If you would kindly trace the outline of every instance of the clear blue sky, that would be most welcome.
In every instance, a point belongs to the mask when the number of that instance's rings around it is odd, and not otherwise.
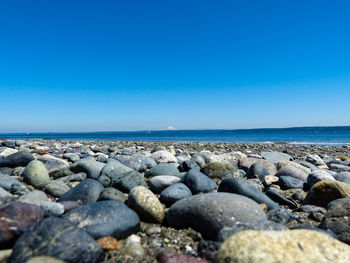
[[[0,132],[143,130],[162,129],[173,126],[179,129],[199,129],[308,126],[321,125],[350,125],[350,1],[294,0],[218,1],[146,0],[142,1],[36,0],[29,1],[7,0],[0,3]]]

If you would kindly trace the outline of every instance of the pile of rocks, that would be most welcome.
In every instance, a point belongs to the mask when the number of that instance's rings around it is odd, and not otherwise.
[[[117,142],[97,142],[2,140],[0,146],[0,262],[208,262],[350,262],[350,162],[349,147],[229,144]]]

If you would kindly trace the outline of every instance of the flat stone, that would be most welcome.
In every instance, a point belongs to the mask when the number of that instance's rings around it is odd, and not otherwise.
[[[316,183],[320,181],[330,180],[333,181],[335,180],[334,177],[327,172],[323,170],[314,170],[309,174],[307,178],[307,182],[310,187]]]
[[[148,180],[148,184],[151,189],[154,193],[159,193],[169,186],[179,182],[180,178],[176,176],[164,175],[160,175],[158,176],[152,177],[152,178]]]
[[[180,228],[185,228],[190,227],[200,232],[204,238],[213,240],[217,238],[218,233],[223,227],[230,226],[234,221],[249,222],[257,220],[266,220],[266,215],[260,206],[254,201],[244,196],[228,193],[208,193],[191,196],[178,201],[171,206],[167,215],[167,221],[171,227]]]
[[[122,239],[125,238],[131,234],[139,231],[140,225],[140,220],[137,214],[120,201],[101,201],[99,202],[80,207],[70,211],[64,215],[64,218],[68,220],[79,228],[80,228],[87,232],[96,239],[106,236],[112,236],[118,239]]]
[[[5,147],[0,147],[0,157],[3,158],[4,158],[10,155],[18,152],[18,150],[16,149]]]
[[[59,198],[59,202],[66,201],[76,201],[82,205],[85,205],[90,204],[96,202],[99,198],[104,189],[102,185],[97,181],[92,179],[86,179],[70,190],[64,194]]]
[[[218,192],[225,192],[239,194],[247,197],[250,198],[260,204],[262,203],[266,204],[269,210],[278,208],[279,206],[278,204],[273,201],[261,191],[256,189],[256,188],[241,178],[224,178],[220,184],[218,188]]]
[[[289,154],[278,152],[261,152],[261,156],[265,159],[273,163],[277,163],[281,161],[288,161],[293,159]]]
[[[329,166],[330,170],[338,172],[338,173],[343,172],[350,172],[350,166],[338,164],[332,163],[333,164],[329,164]]]
[[[292,161],[281,161],[276,164],[278,170],[279,170],[285,166],[292,166],[299,169],[304,171],[305,174],[309,174],[311,171],[310,169],[296,162]]]
[[[312,186],[312,187],[305,198],[303,202],[303,204],[310,204],[323,207],[327,207],[328,203],[334,200],[341,198],[349,198],[350,196],[350,184],[342,183],[344,182],[332,181],[320,181]]]
[[[339,181],[350,184],[350,172],[340,172],[336,174],[335,173],[334,178],[338,181]]]
[[[133,171],[133,170],[125,165],[114,159],[108,159],[108,161],[101,171],[101,173],[98,179],[99,182],[105,187],[111,186],[112,182],[112,180],[117,180],[123,176],[125,175],[125,173]]]
[[[58,259],[69,262],[77,262],[96,263],[102,261],[104,258],[104,254],[101,248],[89,234],[73,225],[67,220],[56,217],[49,217],[34,225],[31,229],[27,231],[18,239],[13,248],[13,252],[9,260],[9,263],[20,263],[25,262],[31,258],[37,256],[52,256]]]
[[[144,172],[148,169],[150,169],[156,165],[157,164],[153,159],[148,156],[138,155],[135,154],[129,158],[117,158],[119,161],[130,168],[139,172]]]
[[[19,152],[9,155],[6,157],[2,159],[0,159],[0,167],[11,167],[13,168],[19,166],[25,166],[30,162],[35,159],[33,155],[29,152],[25,151],[19,151]]]
[[[322,159],[322,158],[315,154],[309,154],[305,157],[305,161],[306,161],[315,165],[318,166],[326,165],[325,163]]]
[[[8,248],[12,247],[13,244],[17,238],[31,226],[38,222],[43,218],[44,214],[42,210],[39,206],[31,204],[15,201],[17,202],[12,202],[0,208],[0,249]]]
[[[55,157],[49,154],[46,154],[39,157],[38,156],[38,160],[39,160],[44,164],[48,171],[50,173],[54,171],[65,169],[66,169],[69,167],[69,163],[65,160]]]
[[[306,182],[302,180],[289,176],[280,176],[278,181],[278,185],[280,186],[282,190],[295,189],[303,189]]]
[[[304,230],[278,231],[269,231],[247,230],[233,235],[226,240],[220,247],[216,258],[218,263],[227,263],[231,262],[240,263],[269,263],[274,262],[295,263],[299,262],[310,263],[318,262],[319,263],[328,263],[330,262],[345,263],[350,261],[350,251],[349,246],[337,240],[316,231]]]
[[[158,199],[150,190],[143,186],[137,186],[131,190],[128,196],[128,205],[136,211],[140,215],[141,219],[147,222],[151,222],[160,223],[162,222],[165,216],[164,210],[162,205]]]
[[[216,183],[211,179],[199,171],[193,169],[189,171],[181,178],[180,183],[184,184],[190,189],[193,194],[204,193],[210,192],[216,189],[217,187]]]
[[[121,201],[121,202],[125,203],[126,199],[127,201],[127,197],[124,193],[117,189],[112,187],[107,187],[109,188],[105,188],[99,199],[100,201],[107,200]]]
[[[266,189],[265,193],[270,199],[276,202],[281,205],[285,205],[292,209],[294,209],[298,206],[297,205],[294,201],[288,199],[281,195],[275,190],[272,188],[271,188],[267,190]]]

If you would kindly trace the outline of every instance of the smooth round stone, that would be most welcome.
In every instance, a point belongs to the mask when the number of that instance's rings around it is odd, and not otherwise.
[[[116,189],[112,187],[107,187],[109,188],[105,188],[99,199],[100,201],[107,200],[121,201],[121,202],[125,203],[126,199],[127,201],[127,196],[122,192],[117,189]]]
[[[197,154],[193,155],[191,158],[191,162],[194,162],[195,163],[201,168],[205,166],[205,161],[203,157]]]
[[[99,198],[104,189],[102,185],[97,181],[92,179],[86,179],[70,190],[64,194],[59,198],[59,202],[66,201],[76,201],[80,203],[81,205],[85,205],[90,204],[96,202]]]
[[[161,175],[165,175],[178,176],[180,172],[179,171],[177,167],[177,164],[171,163],[161,163],[152,167],[146,174],[147,177],[152,177]]]
[[[180,164],[179,169],[182,172],[186,172],[192,169],[196,169],[196,170],[200,171],[201,167],[195,162],[191,160],[186,160]]]
[[[25,166],[33,160],[35,159],[33,155],[29,152],[25,151],[22,151],[9,155],[6,157],[2,159],[0,159],[0,167],[9,167],[13,168],[19,166]]]
[[[75,181],[79,181],[80,182],[86,179],[87,175],[84,173],[83,172],[79,173],[71,174],[67,179],[67,181],[71,182]]]
[[[18,150],[16,149],[4,147],[0,147],[0,157],[3,158],[4,158],[10,155],[18,152]]]
[[[177,163],[177,160],[175,156],[169,152],[165,150],[159,150],[161,151],[157,151],[153,153],[152,152],[151,158],[155,160],[156,163]]]
[[[60,260],[53,257],[43,256],[36,256],[38,257],[34,257],[27,261],[26,263],[65,263],[65,261]]]
[[[126,240],[125,245],[123,250],[123,254],[138,258],[142,257],[144,254],[145,253],[143,247],[142,248],[140,237],[133,234],[134,235],[130,235]]]
[[[220,184],[218,188],[218,192],[226,192],[238,194],[248,197],[260,204],[262,203],[266,204],[269,210],[278,208],[279,206],[278,204],[273,201],[267,196],[262,192],[243,179],[241,178],[224,178]]]
[[[185,228],[190,227],[200,232],[204,238],[207,238],[212,240],[216,239],[219,231],[224,227],[229,226],[234,222],[238,221],[245,222],[251,222],[257,220],[266,220],[266,215],[260,206],[254,201],[244,196],[230,193],[208,193],[191,196],[178,201],[171,206],[168,212],[167,217],[168,222],[171,227],[180,228]]]
[[[46,194],[42,191],[38,190],[33,190],[35,191],[29,192],[25,194],[19,198],[19,201],[28,203],[40,205],[41,203],[50,201],[50,200]]]
[[[69,186],[62,182],[57,180],[53,181],[52,181],[47,185],[46,185],[45,189],[47,193],[55,197],[60,197],[71,189]]]
[[[308,154],[305,159],[305,161],[306,161],[313,164],[317,166],[326,165],[324,161],[323,162],[322,158],[315,154]]]
[[[341,172],[336,174],[335,173],[334,177],[336,180],[342,182],[350,184],[350,172]]]
[[[32,160],[26,167],[22,175],[24,179],[28,184],[32,185],[36,188],[38,189],[42,189],[47,185],[50,183],[50,179],[48,171],[44,164],[40,161],[36,160]]]
[[[344,182],[332,181],[320,181],[312,186],[312,187],[305,198],[303,202],[303,204],[310,204],[323,207],[327,207],[328,203],[334,200],[341,198],[350,198],[350,184],[342,183]]]
[[[74,173],[68,169],[59,169],[61,170],[54,171],[50,173],[50,176],[54,179],[58,179],[62,177],[66,177],[71,175]]]
[[[121,177],[117,178],[112,178],[111,185],[116,188],[124,192],[129,193],[134,187],[139,186],[146,186],[146,183],[145,183],[143,174],[140,173],[136,171],[131,171],[124,173]]]
[[[46,154],[37,159],[39,160],[43,163],[49,172],[49,173],[60,170],[65,169],[66,169],[69,167],[69,163],[65,160],[55,157],[51,155]]]
[[[164,175],[160,175],[158,176],[152,177],[152,178],[148,180],[148,184],[153,192],[155,193],[159,193],[169,186],[174,184],[178,182],[180,179],[180,178],[176,176]]]
[[[339,164],[333,163],[329,165],[330,170],[333,171],[340,173],[341,172],[350,172],[350,166],[346,165]]]
[[[350,261],[350,251],[349,246],[335,239],[316,231],[304,230],[278,231],[269,231],[247,230],[233,235],[226,240],[220,247],[216,258],[218,263],[227,263],[231,262],[238,263],[269,263],[274,262],[295,263],[299,262],[310,263],[318,262],[319,263],[328,263],[330,262],[345,263]]]
[[[276,167],[273,163],[268,161],[264,159],[252,158],[248,157],[250,158],[243,158],[239,159],[239,168],[245,170],[243,171],[248,171],[248,170],[253,163],[258,162],[264,165],[268,170],[270,175],[275,175],[277,171]]]
[[[192,196],[191,190],[184,184],[180,183],[176,183],[168,187],[161,192],[160,197],[160,201],[165,204],[167,205],[171,205],[177,201],[182,199],[188,197]]]
[[[45,217],[52,216],[59,216],[63,215],[64,211],[64,207],[62,204],[53,202],[44,202],[40,204],[40,205],[44,212]]]
[[[218,162],[211,162],[202,167],[201,172],[208,176],[208,177],[212,179],[217,178],[221,179],[225,177],[232,177],[235,171],[236,171],[236,167],[232,165]]]
[[[265,159],[273,163],[277,163],[281,161],[288,161],[292,159],[292,158],[289,154],[278,152],[261,152],[261,156]]]
[[[94,159],[83,159],[79,161],[73,164],[74,165],[70,168],[73,172],[77,173],[82,172],[86,173],[88,178],[97,179],[99,176],[102,170],[105,165],[105,163],[95,161]]]
[[[89,234],[73,225],[67,220],[56,217],[50,217],[43,220],[35,225],[27,231],[18,239],[13,248],[13,252],[9,260],[9,263],[20,263],[25,262],[31,258],[37,256],[52,256],[58,259],[69,262],[77,262],[96,263],[102,261],[104,257],[104,254],[101,248]]]
[[[278,177],[283,176],[288,176],[301,180],[306,181],[307,179],[308,174],[307,174],[302,170],[294,166],[290,165],[285,165],[287,166],[283,166],[280,170],[279,168],[278,172],[274,175]]]
[[[232,235],[242,231],[249,230],[270,230],[283,231],[288,230],[288,228],[281,224],[272,221],[264,220],[263,221],[243,222],[235,222],[229,227],[225,227],[219,231],[217,240],[222,242],[228,238]]]
[[[307,182],[310,187],[316,183],[320,181],[331,180],[335,181],[334,177],[327,172],[322,170],[315,170],[310,173],[307,178]]]
[[[9,191],[4,190],[1,186],[0,188],[0,198],[4,198],[5,196],[5,198],[10,197],[13,195],[8,192]]]
[[[64,215],[64,218],[68,220],[79,228],[80,228],[87,232],[96,239],[106,236],[112,236],[118,239],[122,239],[130,235],[139,231],[140,225],[140,220],[137,214],[120,201],[101,201],[96,203],[80,207],[70,211]]]
[[[76,162],[80,160],[80,158],[78,154],[74,153],[66,153],[62,156],[67,159],[68,159],[68,161],[72,162]]]
[[[190,189],[193,194],[204,193],[210,192],[216,189],[217,187],[216,183],[211,179],[204,174],[197,170],[193,169],[188,172],[181,178],[180,182],[184,184]]]
[[[289,176],[280,176],[278,181],[278,185],[280,186],[282,190],[295,189],[303,189],[304,187],[305,181]]]
[[[332,231],[337,235],[340,240],[350,245],[350,198],[341,198],[343,199],[338,199],[330,203],[329,206],[330,206],[322,221],[320,225],[321,228]]]
[[[31,226],[38,222],[43,218],[44,214],[40,206],[35,205],[16,201],[17,202],[12,202],[5,205],[0,208],[0,249],[8,248],[12,246],[15,240],[25,231]]]
[[[304,171],[304,173],[308,175],[311,171],[310,169],[296,162],[292,161],[281,161],[276,164],[278,170],[282,169],[285,166],[292,166],[299,169]]]
[[[164,210],[162,205],[158,199],[150,190],[143,186],[137,186],[131,190],[128,196],[128,205],[136,211],[140,216],[142,220],[150,222],[161,223],[165,216]]]

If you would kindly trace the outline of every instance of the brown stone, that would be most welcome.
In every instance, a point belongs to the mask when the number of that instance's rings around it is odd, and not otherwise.
[[[349,198],[350,196],[350,184],[345,183],[337,181],[330,181],[326,180],[328,181],[321,181],[313,185],[303,202],[305,204],[310,204],[319,206],[326,207],[328,203],[334,200],[341,198]]]
[[[120,242],[118,242],[116,238],[110,236],[106,236],[98,239],[97,242],[101,247],[103,250],[112,251],[120,250],[123,246],[124,245]]]
[[[0,208],[0,248],[10,248],[18,237],[31,226],[43,219],[44,213],[41,207],[33,204],[20,202],[16,201],[17,202],[12,202]]]
[[[201,258],[183,254],[173,253],[175,254],[165,254],[160,257],[158,262],[161,263],[210,263],[208,260]]]

